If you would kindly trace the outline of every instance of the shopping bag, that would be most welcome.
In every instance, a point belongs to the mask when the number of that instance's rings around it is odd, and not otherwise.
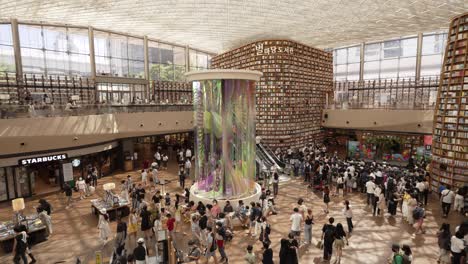
[[[319,249],[323,249],[323,241],[321,240],[317,242],[316,247]]]

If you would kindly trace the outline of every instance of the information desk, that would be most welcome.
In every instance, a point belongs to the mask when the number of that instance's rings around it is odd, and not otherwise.
[[[127,202],[128,201],[120,200],[120,202],[113,206],[111,206],[107,204],[101,199],[94,199],[96,200],[91,200],[91,205],[92,213],[98,216],[100,215],[102,210],[106,208],[106,211],[109,216],[109,221],[114,221],[119,217],[124,217],[129,215],[130,213],[129,203]]]
[[[47,233],[46,228],[36,216],[31,218],[26,218],[29,219],[21,222],[25,228],[28,235],[28,243],[30,246],[47,240]],[[13,229],[14,227],[13,221],[6,222],[0,223],[0,243],[2,248],[5,253],[9,253],[13,251],[14,240],[16,235]]]

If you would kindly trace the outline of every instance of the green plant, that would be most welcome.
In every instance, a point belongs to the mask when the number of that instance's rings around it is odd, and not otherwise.
[[[8,72],[15,72],[15,66],[10,64],[8,64],[0,63],[0,76],[5,76],[5,73]]]
[[[184,78],[185,68],[182,66],[175,66],[172,64],[152,64],[150,68],[150,73],[151,79],[165,81],[182,81]]]

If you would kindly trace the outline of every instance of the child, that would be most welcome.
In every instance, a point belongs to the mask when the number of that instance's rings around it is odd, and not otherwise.
[[[175,206],[175,224],[176,222],[175,229],[175,233],[179,232],[178,231],[179,226],[181,225],[181,214],[182,214],[181,210],[182,210],[178,203],[176,203]],[[184,234],[185,236],[185,233]]]
[[[167,228],[171,238],[174,239],[175,225],[176,220],[171,214],[167,214],[166,216],[167,220],[167,224],[166,222]]]
[[[247,252],[244,258],[246,261],[246,263],[251,264],[255,264],[256,262],[256,257],[254,252],[253,254],[253,247],[252,245],[248,245],[247,248]]]
[[[165,200],[165,206],[168,207],[170,206],[171,202],[170,194],[168,193],[167,192],[164,198]]]
[[[265,216],[269,216],[270,212],[272,215],[276,215],[277,213],[275,206],[274,199],[270,198],[269,200],[268,198],[267,206],[265,212]]]

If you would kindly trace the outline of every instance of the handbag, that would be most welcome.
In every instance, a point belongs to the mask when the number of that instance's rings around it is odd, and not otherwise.
[[[321,240],[317,242],[316,247],[316,248],[321,249],[323,249],[323,241]]]

